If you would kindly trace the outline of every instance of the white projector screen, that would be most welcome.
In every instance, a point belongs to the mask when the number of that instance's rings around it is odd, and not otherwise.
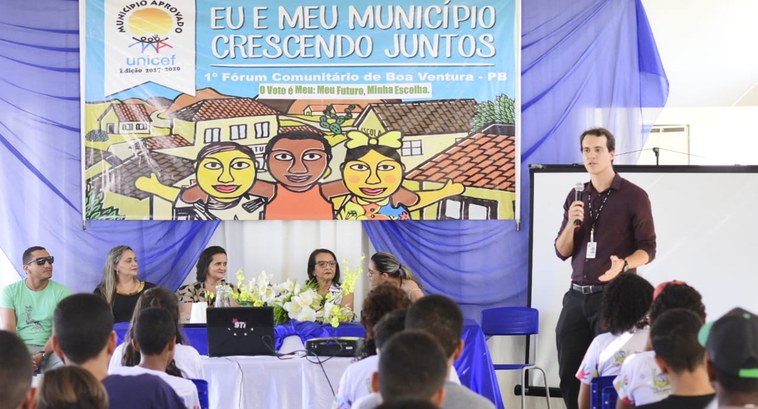
[[[714,167],[688,166],[615,166],[620,175],[646,190],[651,201],[657,238],[657,254],[652,263],[639,269],[638,273],[654,284],[674,279],[683,280],[702,293],[709,320],[715,319],[737,305],[758,313],[758,208],[758,166]],[[530,305],[540,310],[540,331],[537,349],[537,364],[548,371],[551,387],[558,387],[558,370],[555,340],[555,327],[561,308],[562,297],[569,287],[571,270],[570,259],[564,262],[556,256],[553,245],[563,216],[562,206],[567,194],[577,183],[590,180],[582,165],[533,165],[531,170]]]

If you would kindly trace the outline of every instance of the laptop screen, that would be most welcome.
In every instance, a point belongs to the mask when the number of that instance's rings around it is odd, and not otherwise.
[[[207,317],[208,345],[208,355],[214,357],[240,355],[252,356],[257,355],[275,355],[274,324],[274,316],[273,307],[228,307],[226,308],[210,308],[206,310]]]

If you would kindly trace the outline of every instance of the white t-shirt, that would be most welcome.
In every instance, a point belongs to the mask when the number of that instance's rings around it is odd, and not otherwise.
[[[332,407],[334,409],[346,409],[350,408],[361,398],[372,393],[371,384],[372,374],[378,370],[378,361],[379,355],[377,354],[353,363],[347,367],[340,380],[337,392]],[[460,380],[457,374],[455,367],[451,367],[448,379],[448,381],[460,385]]]
[[[199,353],[194,347],[181,344],[176,344],[174,355],[174,360],[177,366],[182,372],[185,378],[190,379],[205,379],[204,374],[201,357]],[[109,365],[109,371],[115,368],[122,367],[121,361],[124,353],[125,343],[118,345],[111,358]]]
[[[371,381],[373,373],[377,371],[378,363],[378,355],[373,355],[351,364],[346,368],[341,377],[332,408],[337,409],[349,409],[360,398],[371,393]]]
[[[614,386],[618,393],[618,398],[628,405],[639,406],[657,402],[669,396],[671,389],[667,376],[661,372],[660,368],[655,361],[655,351],[645,351],[639,353],[633,354],[625,359],[618,375],[614,381]]]
[[[130,367],[123,367],[109,369],[109,375],[115,375],[132,376],[146,373],[157,376],[170,385],[177,394],[184,402],[187,409],[200,409],[200,405],[197,388],[193,382],[187,379],[169,375],[164,372],[149,369],[138,366]]]
[[[634,353],[644,351],[648,337],[649,327],[641,329],[637,329],[617,335],[610,333],[603,333],[595,337],[588,349],[576,374],[577,379],[586,384],[590,384],[593,378],[603,376],[613,376],[618,375],[621,365],[626,357]]]

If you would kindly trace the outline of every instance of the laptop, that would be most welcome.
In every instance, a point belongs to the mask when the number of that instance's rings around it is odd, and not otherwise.
[[[275,355],[274,326],[274,312],[273,307],[227,307],[225,308],[210,308],[206,310],[207,317],[208,355],[212,357],[218,357],[240,355],[248,356],[263,355]]]

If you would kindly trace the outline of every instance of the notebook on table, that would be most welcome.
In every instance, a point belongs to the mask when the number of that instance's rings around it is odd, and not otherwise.
[[[210,308],[206,310],[207,316],[208,356],[215,357],[241,355],[251,356],[260,355],[274,355],[274,314],[273,307],[229,307],[225,308]]]

